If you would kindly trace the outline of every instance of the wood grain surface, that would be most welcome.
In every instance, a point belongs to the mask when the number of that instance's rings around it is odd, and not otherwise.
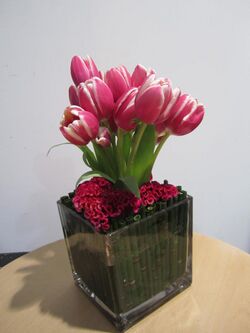
[[[0,270],[0,333],[7,333],[54,333],[117,332],[114,328],[86,297],[74,284],[72,278],[64,241],[62,240],[38,249],[12,262]],[[191,287],[158,309],[128,330],[127,333],[148,333],[195,332],[241,333],[250,332],[250,255],[221,241],[195,234],[193,242],[193,283]]]

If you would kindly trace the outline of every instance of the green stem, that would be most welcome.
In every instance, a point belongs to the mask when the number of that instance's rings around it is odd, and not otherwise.
[[[155,161],[158,156],[159,153],[164,144],[169,137],[170,135],[170,133],[167,133],[161,140],[156,149],[154,154],[153,163],[153,165]]]
[[[132,146],[131,153],[128,164],[128,168],[129,170],[132,166],[133,165],[136,154],[139,147],[140,142],[145,130],[147,126],[148,125],[143,123],[138,126],[138,129],[134,136]]]
[[[124,134],[121,128],[118,128],[118,132],[117,147],[117,157],[119,168],[119,176],[124,176],[126,165],[124,157],[123,150]]]
[[[114,132],[111,132],[111,138],[112,150],[117,170],[117,178],[119,178],[120,172],[119,164],[118,149],[116,143],[116,136]]]

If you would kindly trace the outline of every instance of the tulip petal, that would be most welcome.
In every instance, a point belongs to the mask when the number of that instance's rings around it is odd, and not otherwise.
[[[76,87],[73,85],[72,84],[69,88],[69,98],[71,105],[77,105],[77,106],[79,105],[79,101],[78,94]]]
[[[138,94],[135,101],[136,111],[136,116],[142,121],[148,124],[150,124],[154,123],[159,116],[162,106],[164,102],[164,97],[163,92],[160,86],[152,86],[143,91],[139,99],[139,92]]]
[[[93,59],[89,56],[87,56],[85,60],[84,60],[87,67],[88,67],[90,75],[90,77],[99,77],[99,71]]]
[[[142,85],[149,75],[153,74],[156,72],[152,69],[148,69],[148,71],[143,65],[139,64],[135,67],[135,68],[132,74],[131,81],[132,86],[134,87],[138,87]]]
[[[91,94],[89,90],[89,86],[92,84],[88,82],[87,83],[82,83],[80,84],[78,89],[79,101],[81,107],[85,110],[92,113],[98,117],[98,110],[94,102]]]
[[[129,90],[131,86],[131,79],[130,75],[125,66],[121,66],[117,68],[112,68],[105,73],[105,81],[113,93],[114,101],[118,100],[122,94]]]
[[[138,89],[136,88],[131,88],[127,93],[123,94],[117,102],[115,108],[114,115],[117,126],[121,128],[126,131],[130,131],[136,127],[135,118],[136,120],[135,109],[135,98],[138,91]]]
[[[79,56],[74,56],[71,61],[71,73],[72,79],[74,82],[77,87],[81,82],[83,82],[90,78],[88,67],[86,65],[83,59]]]
[[[85,145],[96,137],[98,133],[99,125],[98,119],[91,113],[85,111],[79,107],[75,106],[70,106],[65,109],[63,117],[60,126],[60,130],[66,139],[73,144],[78,145]]]
[[[199,105],[195,111],[185,117],[179,127],[176,135],[184,135],[188,134],[193,131],[196,127],[198,127],[202,120],[203,120],[204,114],[204,107],[201,105]]]

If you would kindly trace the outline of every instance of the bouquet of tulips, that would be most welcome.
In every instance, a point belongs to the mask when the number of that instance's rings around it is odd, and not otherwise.
[[[150,180],[153,166],[163,145],[170,135],[185,135],[194,130],[202,121],[204,114],[204,107],[195,99],[188,94],[183,92],[178,88],[173,88],[171,82],[168,78],[156,78],[155,71],[138,64],[131,75],[125,66],[113,67],[104,73],[99,70],[92,58],[88,57],[84,59],[79,56],[73,56],[71,63],[71,74],[74,84],[69,87],[69,97],[71,105],[65,109],[59,129],[67,140],[80,148],[83,154],[83,161],[91,170],[80,177],[78,183],[92,176],[100,176],[107,179],[118,187],[125,187],[136,196],[140,196],[139,187]],[[92,149],[87,145],[92,142]]]

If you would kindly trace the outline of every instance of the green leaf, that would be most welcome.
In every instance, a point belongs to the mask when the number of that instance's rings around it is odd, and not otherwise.
[[[129,156],[131,147],[132,135],[132,133],[130,132],[128,132],[124,134],[123,143],[123,152],[124,158],[127,164]]]
[[[99,170],[104,173],[109,175],[113,178],[117,177],[116,176],[114,169],[114,165],[113,167],[112,162],[109,158],[105,149],[106,148],[104,148],[93,142],[92,141],[98,164],[98,170]]]
[[[86,155],[84,152],[82,157],[84,162],[87,166],[91,168],[91,167],[88,161],[86,156],[84,155]],[[94,168],[93,167],[93,169],[94,169]]]
[[[51,146],[48,151],[46,155],[48,156],[51,151],[52,150],[57,147],[68,144],[73,145],[71,143],[67,142],[63,143],[62,143]]]
[[[125,177],[119,178],[115,184],[115,187],[120,188],[122,188],[128,190],[134,194],[137,198],[140,198],[140,194],[137,181],[135,177],[131,176],[127,176]]]
[[[80,149],[82,150],[83,154],[83,159],[86,164],[94,170],[99,169],[98,165],[98,161],[97,163],[94,153],[86,146],[82,146]],[[87,164],[86,162],[87,160]]]
[[[130,172],[136,179],[139,185],[140,185],[149,180],[151,171],[154,161],[154,150],[156,142],[156,136],[155,129],[154,125],[148,125],[145,131],[144,132],[141,140],[132,166]]]
[[[115,183],[115,180],[110,177],[104,173],[100,171],[89,171],[87,172],[82,175],[81,176],[77,181],[76,183],[76,187],[84,180],[94,177],[102,177],[108,180],[113,183]]]

